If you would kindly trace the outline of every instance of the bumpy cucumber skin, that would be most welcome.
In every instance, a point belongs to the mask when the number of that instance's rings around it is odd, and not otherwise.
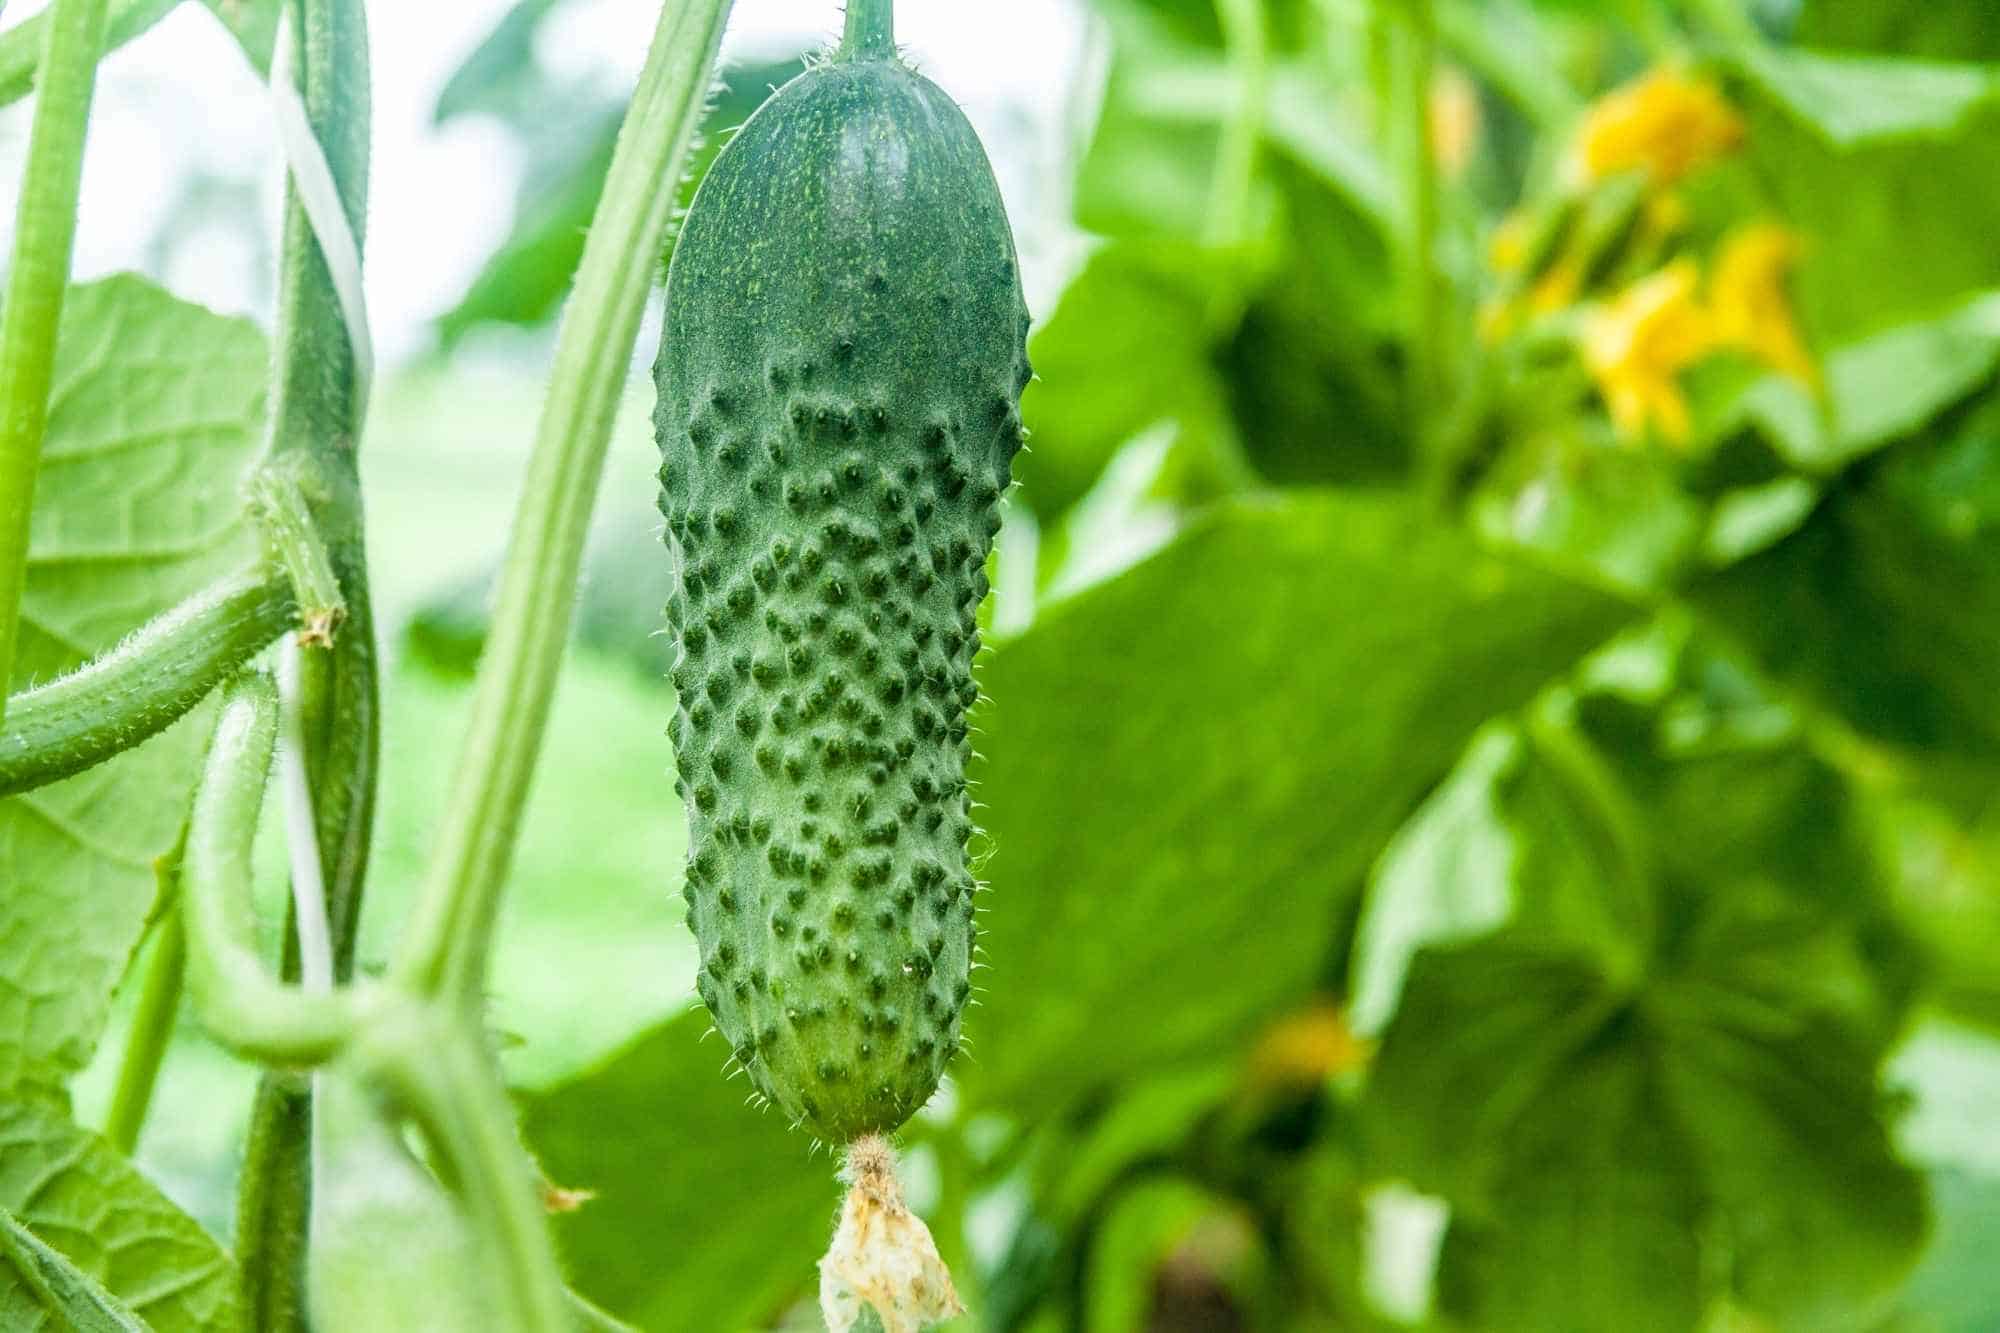
[[[686,218],[669,272],[666,326],[655,370],[662,510],[681,585],[666,609],[681,648],[672,735],[691,832],[684,894],[702,955],[697,990],[756,1087],[794,1121],[830,1143],[894,1129],[926,1102],[959,1044],[975,930],[967,845],[975,831],[964,778],[985,565],[1020,438],[1019,394],[1029,379],[1026,312],[1013,240],[989,163],[968,121],[940,89],[894,59],[837,57],[795,78],[760,108],[716,158]]]

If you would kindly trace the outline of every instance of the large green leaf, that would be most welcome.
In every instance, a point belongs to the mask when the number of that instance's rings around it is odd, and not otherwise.
[[[958,1074],[974,1099],[1032,1113],[1079,1089],[1231,1038],[1305,989],[1328,964],[1339,908],[1397,824],[1487,717],[1518,704],[1620,624],[1627,609],[1601,594],[1489,553],[1390,504],[1331,495],[1224,505],[1157,557],[1049,612],[1025,637],[1001,647],[982,678],[994,706],[982,715],[977,794],[991,830],[993,894],[981,919],[989,993],[969,1025],[976,1045]]]
[[[0,1098],[0,1207],[12,1212],[28,1229],[160,1333],[229,1333],[241,1326],[237,1276],[227,1254],[193,1222],[168,1202],[108,1144],[35,1100]],[[0,1263],[0,1327],[25,1333],[64,1328],[6,1265]]]
[[[1485,820],[1426,822],[1438,874],[1466,873],[1447,845],[1489,835],[1496,818],[1517,850],[1506,890],[1514,905],[1507,928],[1466,945],[1418,952],[1372,1073],[1367,1106],[1379,1167],[1447,1197],[1456,1209],[1441,1276],[1445,1304],[1474,1327],[1501,1329],[1687,1328],[1723,1298],[1791,1329],[1859,1327],[1910,1266],[1926,1232],[1921,1185],[1891,1149],[1876,1078],[1910,993],[1910,955],[1883,925],[1878,876],[1860,805],[1783,718],[1700,640],[1654,632],[1593,660],[1567,707],[1538,710],[1514,768],[1463,768],[1456,782],[1489,786]],[[1439,937],[1456,923],[1430,906],[1451,896],[1434,885],[1402,909]],[[1593,885],[1599,930],[1588,929]]]
[[[807,1138],[787,1131],[781,1118],[746,1105],[747,1084],[724,1078],[725,1044],[700,1040],[709,1025],[706,1012],[690,1011],[650,1031],[604,1064],[575,1079],[523,1097],[524,1134],[549,1178],[565,1186],[595,1191],[595,1197],[554,1223],[571,1278],[580,1291],[615,1314],[645,1328],[730,1330],[761,1326],[787,1293],[811,1285],[814,1257],[826,1245],[840,1194],[829,1158],[811,1159]]]
[[[242,520],[239,486],[258,451],[266,365],[263,340],[254,327],[183,303],[133,277],[76,287],[66,302],[32,529],[15,688],[71,668],[248,557],[255,548]],[[69,780],[0,802],[0,862],[7,876],[0,903],[0,1088],[28,1081],[54,1086],[85,1063],[106,1017],[108,1000],[155,898],[152,858],[170,848],[184,811],[203,737],[190,719],[135,751]]]

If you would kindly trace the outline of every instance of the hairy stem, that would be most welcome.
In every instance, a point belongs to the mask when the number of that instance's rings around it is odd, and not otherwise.
[[[893,0],[847,0],[844,31],[839,53],[842,57],[893,57],[896,53],[893,10]]]
[[[570,1333],[574,1314],[550,1241],[532,1166],[521,1146],[510,1103],[476,1021],[457,1007],[446,1009],[433,1002],[411,1001],[383,1014],[356,1051],[358,1061],[422,1127],[445,1181],[459,1194],[478,1229],[484,1251],[485,1280],[505,1295],[496,1303],[519,1333]]]
[[[350,975],[375,802],[379,739],[377,665],[356,454],[361,422],[356,358],[325,256],[294,185],[287,188],[274,356],[270,451],[275,465],[290,468],[314,500],[312,516],[346,610],[346,620],[330,651],[304,653],[300,695],[302,743],[314,804],[336,978]],[[262,1330],[301,1330],[306,1326],[305,1235],[311,1210],[309,1090],[291,1074],[272,1071],[258,1088],[238,1205],[236,1240],[250,1325]],[[291,58],[308,123],[327,160],[343,211],[359,245],[366,216],[370,106],[367,28],[362,0],[286,0],[292,22]],[[283,976],[299,975],[294,931],[287,929]]]
[[[43,49],[51,13],[47,10],[33,15],[0,36],[0,107],[19,100],[35,90],[41,76]],[[106,52],[116,49],[146,32],[184,0],[110,0],[103,47]]]
[[[0,796],[11,795],[76,774],[159,733],[207,696],[215,687],[295,623],[295,602],[283,575],[260,566],[213,585],[141,627],[113,649],[67,675],[12,696],[0,732]]]
[[[226,688],[190,816],[183,866],[183,912],[189,989],[204,1024],[223,1043],[260,1062],[297,1066],[320,1064],[344,1047],[354,1026],[349,994],[310,995],[275,979],[258,953],[252,889],[252,850],[278,729],[279,705],[275,686],[266,675],[242,674]]]
[[[104,1127],[105,1138],[127,1156],[133,1155],[149,1110],[158,1075],[171,1039],[183,989],[186,959],[184,928],[177,899],[168,905],[154,927],[155,939]],[[158,871],[163,893],[178,893],[180,849],[163,858]]]
[[[41,59],[43,83],[30,134],[4,309],[0,314],[0,688],[10,681],[23,585],[34,487],[46,424],[58,326],[69,275],[85,139],[105,25],[106,0],[56,0],[49,12]]]
[[[332,647],[336,630],[346,617],[346,605],[326,547],[319,536],[303,484],[285,469],[276,466],[263,468],[251,479],[250,498],[273,558],[292,584],[302,625],[301,641],[309,646]]]
[[[701,120],[731,0],[673,0],[665,6],[618,142],[558,338],[555,365],[520,500],[458,775],[420,900],[393,969],[400,982],[423,993],[454,992],[467,1005],[478,1005],[499,898],[528,794],[573,613],[581,556],[630,354],[675,202],[690,143]]]

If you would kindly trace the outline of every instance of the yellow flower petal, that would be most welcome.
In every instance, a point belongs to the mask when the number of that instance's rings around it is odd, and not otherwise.
[[[1743,121],[1714,85],[1671,69],[1658,69],[1601,97],[1587,112],[1576,141],[1575,162],[1586,184],[1627,170],[1646,170],[1654,185],[1672,185],[1696,169],[1734,150],[1742,142]]]
[[[1817,382],[1817,369],[1800,334],[1785,284],[1801,253],[1801,239],[1789,229],[1768,221],[1739,226],[1724,239],[1711,276],[1709,301],[1715,334],[1721,343],[1742,349],[1780,372],[1808,384]]]
[[[1640,280],[1588,315],[1583,326],[1583,360],[1607,405],[1616,432],[1625,439],[1642,439],[1650,423],[1670,442],[1683,443],[1691,432],[1691,418],[1677,376],[1716,345],[1709,313],[1697,299],[1698,272],[1692,260],[1682,258]]]
[[[1445,176],[1456,177],[1469,165],[1481,135],[1482,117],[1476,86],[1460,70],[1448,67],[1438,71],[1431,84],[1428,109],[1434,161]]]

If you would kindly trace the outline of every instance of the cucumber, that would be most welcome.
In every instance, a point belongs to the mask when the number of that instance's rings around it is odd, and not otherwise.
[[[887,41],[855,42],[772,95],[719,154],[692,202],[668,271],[666,324],[655,370],[662,512],[677,583],[666,614],[679,643],[672,736],[690,834],[684,893],[701,954],[697,990],[755,1086],[795,1123],[835,1144],[894,1129],[926,1102],[959,1045],[974,939],[973,822],[965,775],[986,564],[1022,431],[1018,395],[1031,377],[1017,255],[996,182],[975,132],[945,92],[903,64]]]

